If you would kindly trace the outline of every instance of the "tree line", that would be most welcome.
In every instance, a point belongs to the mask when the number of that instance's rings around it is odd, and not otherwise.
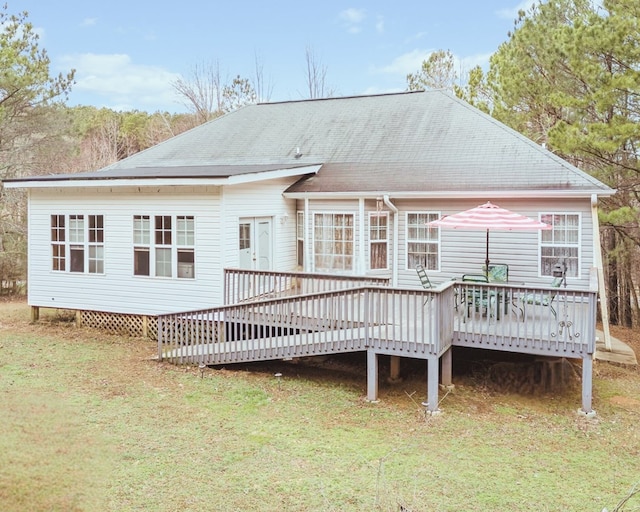
[[[507,38],[491,57],[488,69],[460,70],[453,54],[447,50],[434,51],[417,71],[407,75],[407,90],[445,88],[617,190],[614,196],[602,199],[600,207],[601,238],[611,322],[631,327],[640,324],[638,291],[640,276],[640,167],[638,163],[638,143],[640,139],[640,4],[635,0],[605,0],[597,7],[589,0],[549,0],[520,11]],[[9,14],[6,4],[0,15],[0,178],[55,172],[74,172],[98,169],[241,106],[259,101],[268,101],[271,91],[257,57],[253,79],[235,76],[230,80],[222,78],[218,61],[196,65],[191,76],[180,78],[173,85],[189,112],[183,114],[112,111],[88,106],[68,107],[64,103],[73,85],[74,71],[52,77],[49,71],[50,61],[25,13]],[[26,214],[24,194],[13,190],[1,190],[0,215],[0,270],[3,286],[24,280],[26,265]],[[326,84],[327,69],[310,47],[306,49],[307,98],[328,97],[334,93]]]

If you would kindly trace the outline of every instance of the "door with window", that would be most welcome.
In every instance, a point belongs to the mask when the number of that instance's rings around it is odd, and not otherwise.
[[[267,217],[259,217],[255,218],[241,218],[239,222],[239,268],[258,270],[272,270],[272,253],[273,249],[272,238],[272,219]]]

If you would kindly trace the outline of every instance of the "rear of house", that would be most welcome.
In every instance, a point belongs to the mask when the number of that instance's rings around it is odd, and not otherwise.
[[[569,285],[586,288],[598,248],[595,208],[598,196],[613,194],[611,189],[459,99],[441,91],[422,92],[251,105],[187,132],[99,171],[67,175],[32,176],[5,181],[4,186],[29,190],[29,303],[35,307],[54,307],[119,314],[148,315],[195,309],[223,304],[223,269],[234,268],[387,276],[395,287],[419,287],[415,266],[422,263],[436,283],[483,270],[485,239],[482,233],[427,228],[426,222],[488,201],[554,225],[551,232],[491,232],[491,261],[509,264],[511,280],[529,284],[549,284],[553,266],[562,257],[568,262]]]

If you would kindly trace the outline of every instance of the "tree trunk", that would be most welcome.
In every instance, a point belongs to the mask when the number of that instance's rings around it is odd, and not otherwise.
[[[606,281],[608,302],[609,316],[610,323],[616,325],[619,323],[618,292],[618,279],[617,260],[614,254],[616,242],[616,232],[612,229],[606,229],[603,233],[604,249],[606,264]]]

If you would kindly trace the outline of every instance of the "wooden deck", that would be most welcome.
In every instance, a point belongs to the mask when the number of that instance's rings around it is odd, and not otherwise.
[[[453,282],[431,290],[399,289],[373,284],[362,285],[358,280],[346,281],[341,287],[336,277],[327,291],[319,291],[310,287],[313,280],[305,274],[307,293],[300,293],[300,278],[279,273],[274,280],[245,281],[260,293],[252,299],[246,290],[236,290],[230,295],[243,301],[211,309],[158,316],[158,358],[178,363],[213,365],[360,351],[368,353],[368,399],[377,400],[377,358],[380,354],[425,359],[428,365],[427,400],[429,410],[437,410],[438,383],[449,384],[451,377],[451,346],[460,346],[559,357],[583,359],[583,411],[591,410],[591,366],[596,344],[595,323],[596,292],[592,291]],[[554,293],[553,308],[541,305],[529,305],[525,298],[545,297]],[[468,298],[480,296],[490,300],[475,302]],[[296,284],[296,292],[281,283]],[[233,281],[235,288],[242,281],[234,275]]]

